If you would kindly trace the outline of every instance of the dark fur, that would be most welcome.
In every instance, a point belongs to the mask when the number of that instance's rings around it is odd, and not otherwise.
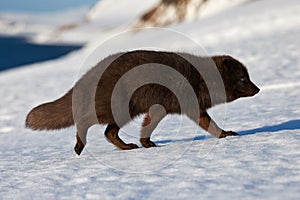
[[[200,116],[194,116],[192,110],[187,113],[182,113],[178,100],[174,94],[166,87],[156,84],[147,84],[137,89],[133,94],[128,105],[131,117],[144,113],[148,113],[144,121],[142,131],[146,132],[146,135],[142,135],[140,141],[144,147],[156,146],[150,139],[150,134],[162,118],[167,114],[177,113],[182,114],[186,114],[203,128],[212,134],[217,137],[225,137],[231,135],[236,135],[236,133],[223,131],[212,121],[206,111],[216,104],[229,102],[241,97],[253,96],[260,90],[251,82],[246,68],[237,60],[229,56],[214,56],[210,58],[193,56],[189,54],[179,53],[148,51],[143,51],[139,50],[125,53],[121,53],[110,56],[101,61],[92,69],[84,75],[68,93],[59,99],[55,101],[41,105],[31,110],[26,119],[26,127],[36,130],[48,130],[64,128],[73,125],[76,121],[77,131],[77,143],[74,149],[79,155],[83,149],[86,142],[86,133],[88,128],[95,123],[108,124],[105,134],[109,141],[121,149],[128,149],[137,148],[136,144],[125,144],[118,136],[119,129],[129,121],[124,120],[117,126],[112,114],[111,105],[111,97],[113,89],[120,78],[127,72],[137,66],[149,63],[159,63],[171,67],[181,73],[189,82],[197,96],[200,110]],[[209,94],[206,83],[211,80],[204,80],[193,65],[185,59],[192,60],[196,63],[199,70],[204,73],[209,69],[207,64],[212,59],[216,65],[220,73],[224,83],[226,94],[226,99],[219,98],[218,87],[214,90],[213,94]],[[72,112],[72,95],[75,88],[82,88],[89,87],[95,79],[105,64],[109,66],[102,75],[95,89],[96,95],[94,100],[90,95],[86,108],[80,110],[79,108]],[[149,108],[155,104],[162,105],[167,113],[154,112],[153,116],[149,116]],[[93,110],[96,110],[97,122],[89,115]],[[212,106],[210,95],[214,95],[216,100]],[[128,91],[124,82],[124,95]],[[162,78],[166,77],[168,74],[161,74]],[[84,116],[77,119],[75,116]],[[86,97],[90,94],[82,94]]]

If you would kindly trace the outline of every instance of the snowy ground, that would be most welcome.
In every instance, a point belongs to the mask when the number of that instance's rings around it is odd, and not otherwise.
[[[85,13],[88,12],[88,8],[83,7],[81,8],[75,9],[56,12],[44,13],[34,13],[2,12],[0,14],[0,34],[11,35],[18,35],[30,37],[34,37],[36,42],[38,42],[44,38],[43,42],[47,42],[45,38],[49,37],[50,35],[54,37],[57,29],[62,26],[77,23],[81,23],[84,19]]]
[[[73,53],[61,59],[0,73],[0,150],[0,199],[72,199],[187,199],[299,199],[300,193],[300,80],[300,6],[297,0],[286,1],[282,0],[263,0],[245,4],[219,14],[197,21],[171,28],[188,35],[203,46],[211,54],[230,54],[244,62],[247,66],[253,81],[261,88],[261,92],[253,98],[241,99],[229,104],[218,106],[210,110],[211,115],[224,129],[239,131],[241,137],[231,137],[219,140],[209,136],[186,118],[171,115],[164,120],[153,135],[153,139],[160,147],[149,149],[142,148],[130,151],[119,151],[106,141],[103,134],[105,126],[95,126],[90,129],[88,137],[88,145],[80,157],[73,152],[75,129],[71,128],[59,131],[39,132],[24,129],[24,119],[29,109],[41,103],[57,98],[69,89],[75,82],[82,63],[96,45],[92,42],[84,49]],[[123,137],[127,142],[138,142],[137,121],[125,127]],[[181,41],[167,44],[174,48],[195,51],[192,47]],[[161,45],[166,42],[164,36],[151,41],[153,45]],[[144,33],[140,32],[132,36],[131,40],[124,39],[124,44],[133,42]],[[184,126],[184,131],[177,134],[178,126]],[[225,120],[223,112],[224,108],[226,112]]]

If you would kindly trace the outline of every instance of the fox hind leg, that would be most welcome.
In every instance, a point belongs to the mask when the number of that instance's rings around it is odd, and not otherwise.
[[[86,142],[87,130],[82,131],[78,130],[76,136],[76,140],[77,140],[75,145],[74,150],[78,155],[80,155],[84,148],[86,144]]]

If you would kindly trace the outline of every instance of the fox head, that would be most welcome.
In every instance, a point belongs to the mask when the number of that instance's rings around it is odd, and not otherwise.
[[[250,79],[248,72],[245,66],[237,60],[233,58],[230,56],[217,56],[212,58],[215,62],[221,74],[225,88],[227,98],[227,102],[233,101],[241,97],[248,97],[253,96],[259,92],[260,90]]]

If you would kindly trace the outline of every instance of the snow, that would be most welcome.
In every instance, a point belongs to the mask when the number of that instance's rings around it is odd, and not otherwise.
[[[101,25],[105,27],[113,27],[113,28],[126,25],[133,20],[138,16],[141,15],[148,9],[152,6],[159,2],[159,0],[151,0],[145,1],[135,0],[129,1],[131,2],[120,0],[113,0],[107,1],[99,1],[89,12],[86,18],[90,21],[101,21]],[[135,6],[134,7],[139,9],[123,9],[128,7],[129,5],[130,4]]]
[[[154,34],[149,29],[129,34],[110,40],[105,40],[117,35],[117,30],[95,32],[85,36],[90,40],[84,49],[72,53],[62,58],[0,73],[0,173],[0,197],[4,199],[81,199],[251,199],[298,199],[300,195],[300,89],[300,42],[299,38],[300,6],[297,0],[266,0],[249,2],[193,22],[188,22],[162,30]],[[184,40],[175,40],[177,35],[166,35],[171,29],[180,32],[202,46],[210,54],[231,54],[246,64],[252,79],[262,90],[259,94],[251,98],[240,99],[234,102],[212,108],[209,112],[218,124],[226,130],[238,131],[242,136],[214,139],[186,118],[176,115],[166,117],[153,134],[153,139],[159,147],[147,149],[141,148],[129,151],[120,151],[107,142],[103,134],[105,126],[95,125],[88,132],[88,144],[81,156],[77,156],[72,149],[75,143],[75,127],[57,131],[35,132],[24,128],[24,120],[27,113],[32,107],[44,102],[53,100],[65,93],[76,81],[82,65],[97,46],[105,41],[99,50],[109,47],[101,56],[105,56],[119,49],[129,49],[140,45],[159,48],[197,52],[197,48]],[[140,118],[123,128],[121,136],[125,141],[138,143]],[[178,133],[179,126],[183,131]]]
[[[225,10],[238,5],[242,3],[244,3],[248,1],[246,0],[212,0],[208,1],[204,4],[199,13],[199,16],[202,17],[208,17],[218,13],[219,12],[223,10]]]
[[[74,9],[55,12],[43,13],[36,13],[26,12],[22,13],[16,12],[0,12],[0,34],[11,35],[24,35],[37,38],[34,40],[39,43],[39,37],[45,37],[52,34],[57,29],[62,26],[67,24],[71,24],[75,22],[83,20],[86,12],[88,12],[88,8],[84,7]]]

